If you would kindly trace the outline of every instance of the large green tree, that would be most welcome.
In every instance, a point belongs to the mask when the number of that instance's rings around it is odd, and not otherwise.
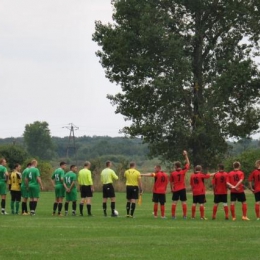
[[[122,87],[122,92],[108,97],[116,107],[116,113],[120,113],[132,122],[131,126],[123,128],[124,132],[132,136],[142,136],[144,141],[149,144],[152,155],[161,157],[167,160],[176,159],[184,148],[192,150],[193,164],[202,163],[205,167],[215,163],[227,150],[226,139],[232,137],[243,138],[258,130],[260,115],[258,107],[260,94],[260,84],[259,71],[254,59],[258,52],[260,9],[260,1],[221,0],[115,0],[111,2],[114,8],[113,23],[103,24],[97,20],[93,39],[101,48],[97,54],[109,80],[118,84]]]
[[[51,159],[53,155],[53,144],[51,138],[50,131],[48,125],[48,123],[44,121],[42,122],[36,121],[32,124],[28,124],[25,126],[25,130],[23,135],[25,144],[30,155],[33,156],[37,157],[41,159]]]

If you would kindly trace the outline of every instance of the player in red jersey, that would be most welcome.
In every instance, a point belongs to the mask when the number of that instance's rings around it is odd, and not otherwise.
[[[179,200],[181,200],[183,213],[183,218],[186,219],[187,217],[187,203],[186,205],[187,198],[186,193],[185,176],[187,171],[189,170],[190,164],[187,151],[183,150],[183,154],[185,158],[186,164],[183,169],[182,167],[181,169],[181,163],[178,161],[174,163],[174,167],[175,169],[170,175],[170,182],[172,193],[172,210],[171,208],[172,214],[172,219],[176,218],[175,214],[178,201]]]
[[[248,179],[249,183],[249,187],[252,192],[254,193],[255,199],[255,211],[257,219],[258,221],[260,218],[260,160],[257,160],[255,164],[256,168],[255,170],[251,172]]]
[[[211,174],[203,174],[202,171],[202,167],[199,165],[197,165],[193,174],[191,174],[190,179],[190,183],[192,190],[193,195],[192,214],[192,219],[195,219],[196,207],[197,204],[200,204],[200,216],[201,220],[206,220],[205,215],[204,203],[206,202],[205,191],[204,179],[207,179],[211,177],[215,173]]]
[[[228,176],[228,180],[227,184],[231,189],[231,203],[230,208],[233,222],[234,221],[236,220],[235,209],[235,205],[236,201],[238,201],[242,203],[242,214],[243,212],[242,220],[249,220],[247,216],[247,210],[246,197],[244,192],[244,188],[242,183],[244,179],[244,173],[240,170],[241,166],[242,165],[238,162],[234,162],[233,165],[234,170],[229,173]]]
[[[218,171],[214,176],[212,180],[213,187],[214,191],[214,202],[212,220],[216,219],[216,215],[219,203],[222,202],[223,204],[225,215],[225,219],[227,220],[229,219],[228,214],[227,195],[227,187],[228,175],[224,170],[224,166],[223,164],[219,164],[218,169]]]
[[[158,203],[160,203],[161,217],[162,218],[166,218],[165,215],[165,209],[166,195],[165,197],[167,187],[169,180],[168,176],[165,172],[161,171],[161,167],[160,165],[156,165],[155,168],[155,173],[141,174],[141,176],[152,177],[154,177],[153,195],[154,209],[154,217],[157,218],[158,208]]]

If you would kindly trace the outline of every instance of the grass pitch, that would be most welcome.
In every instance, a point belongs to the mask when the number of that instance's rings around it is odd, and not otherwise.
[[[125,218],[125,193],[116,193],[117,199],[116,207],[119,212],[119,218],[103,217],[102,210],[102,193],[95,193],[93,200],[92,212],[95,217],[75,217],[71,216],[63,217],[52,216],[52,209],[54,194],[50,192],[42,192],[40,200],[38,204],[36,216],[6,215],[0,215],[0,259],[7,259],[138,259],[226,259],[259,259],[260,231],[260,221],[256,221],[254,210],[254,199],[252,194],[247,194],[248,206],[248,217],[252,220],[245,222],[241,220],[241,203],[236,205],[237,221],[224,221],[224,214],[222,205],[219,206],[217,218],[214,222],[211,218],[213,195],[207,194],[206,213],[208,221],[200,221],[199,216],[199,211],[197,207],[197,220],[190,220],[190,213],[192,198],[189,193],[188,197],[188,220],[183,220],[181,216],[181,207],[178,203],[176,220],[172,220],[170,216],[171,202],[171,194],[167,195],[166,211],[167,219],[154,219],[152,214],[153,206],[150,193],[143,194],[143,202],[141,206],[137,206],[134,219]],[[9,212],[10,197],[8,194],[7,203],[7,211]],[[86,216],[86,207],[84,211]]]

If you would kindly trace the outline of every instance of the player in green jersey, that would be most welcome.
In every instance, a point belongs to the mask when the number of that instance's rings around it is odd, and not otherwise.
[[[30,161],[27,165],[27,167],[22,173],[21,189],[22,201],[22,215],[28,215],[27,201],[28,201],[29,194],[27,188],[26,189],[25,179],[29,171],[30,166],[31,168],[31,163]]]
[[[76,177],[77,170],[77,166],[73,165],[70,166],[70,171],[65,174],[64,181],[64,185],[66,192],[65,212],[65,216],[69,215],[68,214],[68,209],[70,200],[72,203],[72,215],[75,216],[76,216],[77,196],[77,189],[76,185],[77,175]]]
[[[1,214],[5,215],[9,214],[5,211],[6,199],[6,183],[8,179],[8,174],[6,166],[6,160],[3,158],[1,158],[0,161],[0,187],[1,205]]]
[[[29,170],[25,180],[27,189],[28,189],[29,193],[30,201],[29,205],[30,209],[30,212],[31,216],[34,216],[37,205],[38,199],[39,199],[40,187],[42,191],[43,189],[43,187],[40,176],[40,173],[37,167],[38,162],[36,160],[32,160],[31,164],[32,164],[31,168],[29,168]]]
[[[61,162],[59,168],[55,170],[53,174],[52,175],[51,179],[53,186],[55,189],[55,201],[53,205],[53,214],[51,215],[55,216],[57,208],[58,208],[58,216],[62,216],[61,212],[63,204],[62,204],[64,196],[65,196],[65,189],[63,184],[65,172],[67,165],[65,162]]]

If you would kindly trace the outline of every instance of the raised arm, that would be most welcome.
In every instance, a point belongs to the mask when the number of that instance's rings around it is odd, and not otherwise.
[[[183,151],[183,155],[185,158],[186,164],[187,164],[189,168],[190,166],[190,162],[187,151],[185,150]]]

